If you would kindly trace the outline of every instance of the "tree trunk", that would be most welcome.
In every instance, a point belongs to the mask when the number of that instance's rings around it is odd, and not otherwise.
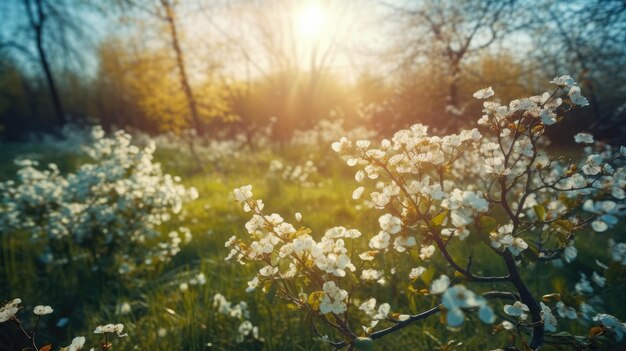
[[[180,46],[174,13],[169,0],[161,0],[161,3],[165,12],[167,22],[170,30],[171,42],[173,48],[176,56],[176,62],[178,69],[180,78],[181,86],[185,95],[194,127],[199,136],[204,134],[204,129],[197,110],[197,104],[192,90],[190,85],[185,67],[184,59],[182,50]]]
[[[30,1],[26,0],[26,4],[31,26],[35,32],[36,46],[38,53],[40,63],[44,72],[50,96],[52,100],[58,124],[62,125],[67,122],[63,109],[62,104],[50,66],[43,43],[44,38],[43,37],[44,23],[46,19],[41,0],[35,0],[37,15],[36,20],[31,12]]]

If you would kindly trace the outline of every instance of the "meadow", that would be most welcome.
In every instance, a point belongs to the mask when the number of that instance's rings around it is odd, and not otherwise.
[[[131,274],[96,270],[92,265],[95,258],[74,256],[69,246],[71,260],[56,264],[46,263],[42,256],[43,246],[26,233],[2,232],[0,249],[2,298],[21,297],[26,311],[36,304],[51,305],[56,312],[41,322],[37,333],[41,344],[65,345],[76,335],[92,336],[93,327],[106,323],[123,323],[128,336],[114,340],[113,350],[325,350],[333,348],[318,337],[311,325],[311,316],[304,316],[293,303],[286,303],[265,288],[245,293],[246,283],[259,267],[224,260],[229,251],[224,244],[232,235],[243,235],[248,217],[233,198],[232,190],[246,184],[252,185],[256,196],[267,200],[265,206],[291,220],[300,212],[303,224],[310,228],[314,237],[337,225],[359,229],[367,238],[377,233],[378,212],[362,200],[353,200],[351,196],[355,183],[351,169],[331,150],[331,143],[343,135],[372,137],[375,133],[363,129],[345,131],[340,124],[326,123],[285,143],[273,143],[261,137],[252,143],[229,139],[198,145],[195,156],[188,151],[184,142],[171,136],[157,136],[155,159],[166,173],[181,177],[183,186],[197,189],[199,197],[185,204],[177,219],[158,228],[160,233],[167,233],[183,222],[193,236],[171,260]],[[519,335],[501,324],[485,325],[468,316],[474,322],[461,328],[446,327],[446,319],[435,317],[421,321],[377,341],[376,350],[420,349],[459,350],[486,350],[495,345],[513,343]],[[624,226],[618,225],[603,234],[585,230],[578,235],[579,251],[577,259],[569,263],[557,261],[526,263],[523,276],[538,296],[558,293],[567,301],[577,300],[574,285],[581,273],[599,270],[597,260],[607,256],[607,238],[624,241]],[[90,140],[87,130],[67,133],[73,137],[62,143],[52,137],[26,143],[4,143],[0,150],[1,177],[3,181],[14,179],[19,166],[12,161],[28,158],[41,164],[56,163],[62,173],[75,171],[79,165],[90,161],[79,148]],[[375,292],[386,301],[416,313],[437,304],[438,297],[427,293],[433,274],[410,283],[399,273],[375,284],[361,284],[362,291]],[[622,315],[624,269],[611,264],[607,288],[596,290],[592,301],[618,316]],[[450,251],[455,257],[480,256],[473,268],[477,274],[503,274],[497,264],[498,257],[487,249],[469,242]],[[560,321],[566,339],[577,333],[586,334],[593,324],[579,319]],[[381,262],[378,268],[409,267],[418,259],[390,255],[390,262]],[[447,265],[445,259],[434,255],[430,265],[443,270]],[[492,300],[497,316],[504,318],[502,307],[506,300]],[[151,137],[136,132],[132,143],[145,144]],[[602,349],[617,350],[622,346],[601,336],[607,342]],[[555,151],[571,155],[571,150],[561,148]],[[558,345],[542,348],[548,350],[564,349]],[[498,283],[494,286],[506,288],[507,283]],[[242,329],[245,320],[253,323]],[[203,163],[198,167],[198,155]]]

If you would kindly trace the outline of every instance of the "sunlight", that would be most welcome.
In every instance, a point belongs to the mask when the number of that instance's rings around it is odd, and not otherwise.
[[[296,18],[296,26],[300,39],[313,40],[320,39],[325,30],[329,15],[328,12],[319,1],[308,1],[298,11]]]

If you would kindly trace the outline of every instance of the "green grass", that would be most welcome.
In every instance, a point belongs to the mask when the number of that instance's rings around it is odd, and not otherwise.
[[[258,152],[212,165],[207,163],[199,173],[192,160],[174,151],[159,151],[157,157],[168,173],[181,176],[185,185],[197,187],[201,197],[184,208],[185,223],[192,231],[194,238],[163,270],[143,274],[140,278],[123,280],[102,275],[80,266],[44,267],[37,264],[38,249],[27,237],[11,233],[0,234],[0,265],[1,300],[20,296],[27,306],[50,304],[56,311],[42,327],[41,339],[66,346],[74,335],[84,335],[95,342],[92,332],[96,325],[106,323],[125,323],[129,336],[114,342],[114,350],[330,350],[329,346],[315,340],[313,332],[301,313],[282,301],[268,301],[259,289],[250,295],[245,292],[246,283],[259,268],[223,261],[228,252],[223,243],[232,235],[245,235],[244,224],[249,218],[229,196],[234,187],[252,183],[255,197],[264,199],[267,212],[277,212],[292,223],[295,212],[302,212],[304,222],[318,237],[328,228],[339,225],[358,229],[368,238],[377,233],[378,211],[356,209],[351,194],[355,186],[351,170],[333,155],[318,159],[320,188],[305,188],[266,175],[270,159],[281,158],[295,164],[307,161],[298,155],[308,155],[311,151],[277,149]],[[457,350],[488,350],[505,344],[513,335],[501,331],[495,334],[492,327],[481,324],[474,315],[468,314],[472,320],[458,330],[450,330],[435,316],[378,341],[376,350],[432,350],[455,340]],[[558,281],[564,281],[571,292],[579,270],[599,270],[594,261],[596,257],[606,257],[606,239],[611,235],[624,240],[624,226],[611,234],[581,233],[578,240],[580,255],[565,271],[546,263],[523,269],[524,278],[537,296],[553,292]],[[414,297],[416,312],[439,304],[438,298],[427,296],[408,297],[408,282],[400,283],[408,270],[420,264],[418,260],[391,254],[389,261],[381,263],[387,266],[396,265],[402,269],[390,284],[394,290],[368,285],[363,288],[396,308],[406,310]],[[234,303],[246,300],[250,309],[252,322],[259,327],[263,343],[236,344],[234,340],[239,322],[217,313],[213,307],[213,296],[218,292]],[[64,170],[72,169],[78,162],[76,157],[50,153],[33,144],[8,144],[0,148],[0,181],[14,177],[15,168],[11,160],[19,155],[36,155],[43,165],[48,162],[60,162]],[[471,252],[476,259],[475,272],[483,274],[503,274],[500,259],[480,246],[463,245],[451,251],[462,263]],[[610,312],[624,320],[626,311],[620,303],[623,287],[618,287],[602,296]],[[192,286],[184,292],[179,289],[181,278],[203,271],[208,280],[204,286]],[[70,317],[69,325],[63,329],[54,326],[59,317]],[[119,314],[119,306],[126,301],[133,307],[130,314]],[[585,334],[587,328],[572,321],[573,330]],[[435,259],[433,265],[445,271],[447,265],[440,259]],[[493,301],[494,309],[501,311],[501,302]],[[486,290],[512,288],[504,284]],[[470,288],[480,291],[485,289],[470,283]],[[426,284],[417,282],[415,288],[425,288]],[[159,329],[166,329],[165,335],[159,336]]]

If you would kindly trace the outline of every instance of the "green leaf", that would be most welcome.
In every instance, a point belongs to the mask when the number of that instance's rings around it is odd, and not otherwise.
[[[534,206],[533,205],[534,210],[537,215],[539,220],[544,222],[547,216],[547,213],[544,206],[539,204]]]
[[[443,224],[447,217],[448,213],[447,211],[442,211],[441,213],[436,216],[432,218],[432,224],[436,226],[440,226]]]
[[[429,266],[426,270],[420,277],[422,280],[426,285],[430,285],[436,271],[435,267],[431,266]]]
[[[324,295],[324,291],[316,291],[311,293],[308,297],[308,303],[310,307],[313,311],[319,311],[319,306]]]

